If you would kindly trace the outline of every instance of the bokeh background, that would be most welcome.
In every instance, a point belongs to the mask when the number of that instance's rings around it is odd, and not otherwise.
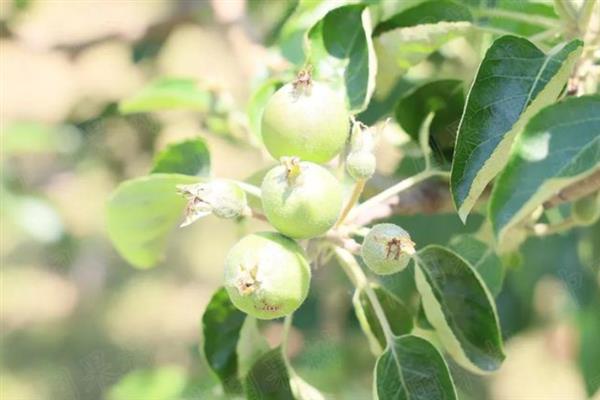
[[[173,235],[165,260],[155,269],[140,271],[128,265],[115,251],[105,235],[105,201],[120,181],[149,173],[154,153],[170,143],[200,134],[210,147],[213,175],[241,179],[271,163],[262,151],[244,141],[245,109],[251,93],[272,71],[293,69],[272,45],[283,20],[293,9],[294,1],[264,0],[0,0],[0,58],[1,200],[0,398],[4,400],[70,399],[219,399],[219,390],[200,353],[201,338],[199,324],[203,309],[222,279],[222,261],[229,247],[245,232],[266,228],[255,221],[237,223],[209,217]],[[506,286],[497,299],[508,358],[500,372],[483,379],[453,367],[462,398],[507,400],[552,399],[584,399],[600,382],[600,299],[599,294],[600,225],[525,243],[522,253],[506,261]],[[351,310],[351,287],[335,265],[321,265],[315,273],[310,297],[296,316],[291,341],[292,362],[302,377],[334,399],[369,399],[373,359]],[[117,101],[132,95],[151,80],[165,76],[191,78],[222,96],[234,110],[226,120],[212,120],[196,113],[176,111],[120,116]],[[480,56],[466,39],[452,41],[400,80],[391,83],[398,95],[431,76],[471,79]],[[451,214],[394,218],[412,233],[417,244],[446,243],[455,234],[475,231],[482,220],[475,218],[465,227]],[[392,124],[379,147],[379,172],[393,174],[406,155],[402,146],[407,136]],[[411,269],[384,283],[402,297],[413,292]],[[260,325],[272,346],[278,342],[282,324],[275,322]]]

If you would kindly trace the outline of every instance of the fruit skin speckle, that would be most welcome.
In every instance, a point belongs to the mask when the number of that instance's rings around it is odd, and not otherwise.
[[[260,319],[269,319],[280,318],[293,312],[303,303],[308,293],[311,276],[311,271],[303,250],[295,241],[276,232],[263,232],[246,236],[233,246],[225,259],[225,287],[233,304],[239,309],[247,314]]]
[[[410,239],[410,235],[403,229],[396,225],[387,223],[375,225],[369,232],[365,238],[361,247],[361,255],[366,265],[374,272],[380,275],[386,275],[395,273],[405,269],[415,251],[414,247],[415,243]]]
[[[328,170],[314,163],[302,161],[298,164],[299,170],[296,176],[292,177],[287,166],[283,165],[275,167],[266,174],[261,187],[263,209],[271,225],[280,232],[290,237],[298,239],[317,237],[325,233],[334,225],[338,218],[342,207],[342,188],[338,181]]]
[[[308,87],[302,85],[295,88],[293,83],[285,85],[272,95],[267,103],[263,113],[261,130],[264,143],[269,153],[277,160],[284,156],[295,156],[307,161],[318,163],[326,163],[336,156],[343,148],[349,135],[349,126],[348,111],[342,96],[330,89],[327,85],[312,81]]]

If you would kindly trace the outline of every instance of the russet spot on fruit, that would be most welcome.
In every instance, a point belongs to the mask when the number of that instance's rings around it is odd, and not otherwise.
[[[342,189],[337,179],[326,169],[316,164],[310,162],[300,161],[296,158],[284,158],[282,165],[274,167],[265,175],[261,188],[263,209],[268,220],[278,231],[292,238],[309,238],[321,235],[328,231],[336,222],[342,208]]]
[[[380,275],[386,275],[398,272],[406,268],[412,256],[415,252],[415,243],[410,239],[410,235],[405,230],[398,226],[393,224],[386,223],[375,225],[366,236],[361,247],[361,255],[365,263],[371,270]]]
[[[278,233],[270,232],[263,232],[246,236],[231,248],[225,260],[225,287],[233,304],[243,312],[260,319],[270,319],[282,317],[295,311],[304,301],[308,293],[310,282],[311,272],[303,250],[296,242]]]
[[[326,85],[310,80],[310,76],[300,75],[294,83],[287,84],[274,93],[266,105],[263,113],[261,130],[264,144],[269,152],[276,160],[284,156],[296,156],[304,160],[319,163],[324,163],[330,160],[340,152],[344,146],[349,133],[348,111],[342,96],[335,92]]]

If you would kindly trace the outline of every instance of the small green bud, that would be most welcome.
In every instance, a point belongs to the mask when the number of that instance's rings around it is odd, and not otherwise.
[[[346,168],[349,174],[353,179],[357,180],[361,180],[368,179],[374,174],[376,167],[376,160],[375,156],[371,152],[363,151],[356,152],[351,152],[348,156],[346,160]]]
[[[365,263],[371,270],[380,275],[386,275],[398,272],[404,269],[408,264],[412,256],[415,252],[415,244],[411,239],[409,234],[402,228],[393,224],[385,223],[376,225],[369,231],[364,240],[361,249],[361,255]]]
[[[236,218],[248,214],[248,210],[246,194],[238,185],[233,182],[226,180],[217,179],[212,181],[189,185],[181,185],[177,186],[178,192],[186,198],[188,202],[185,212],[185,221],[179,226],[184,227],[211,213],[218,217],[227,219]]]
[[[278,233],[270,232],[247,235],[231,248],[225,260],[224,285],[233,304],[243,312],[260,319],[270,319],[282,317],[291,313],[297,309],[307,297],[310,283],[311,272],[303,250],[296,242]]]

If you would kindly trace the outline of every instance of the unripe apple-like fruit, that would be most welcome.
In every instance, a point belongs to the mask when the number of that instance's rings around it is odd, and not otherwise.
[[[361,255],[365,263],[371,270],[380,275],[386,275],[398,272],[406,268],[412,256],[415,252],[415,243],[410,239],[410,235],[402,228],[393,224],[386,223],[374,225],[364,239],[361,249]]]
[[[596,192],[584,197],[577,200],[572,204],[572,211],[573,219],[580,225],[592,225],[600,216],[600,192]]]
[[[270,232],[263,232],[246,236],[231,248],[225,260],[225,287],[233,304],[242,311],[254,317],[261,319],[270,319],[282,317],[295,311],[303,302],[307,296],[309,288],[311,273],[310,268],[302,249],[296,242],[278,233]]]
[[[261,131],[264,144],[269,152],[276,160],[284,156],[296,156],[304,160],[320,163],[325,163],[337,155],[343,148],[348,137],[349,129],[348,110],[342,97],[324,84],[312,81],[304,85],[290,84],[285,85],[273,94],[264,108]]]
[[[316,164],[310,162],[300,161],[296,158],[284,159],[282,165],[273,168],[265,175],[261,188],[263,209],[268,220],[278,231],[292,238],[309,238],[319,236],[328,231],[336,222],[342,206],[342,189],[337,179],[326,169]]]
[[[368,179],[374,174],[376,167],[376,159],[373,153],[366,151],[359,151],[357,152],[351,152],[348,156],[346,160],[346,168],[349,174],[353,179],[357,180],[361,180]]]

